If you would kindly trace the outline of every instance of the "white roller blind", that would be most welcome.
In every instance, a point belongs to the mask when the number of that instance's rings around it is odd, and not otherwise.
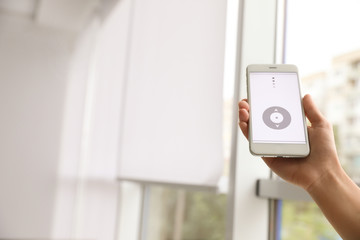
[[[220,0],[187,0],[183,1],[175,0],[136,0],[133,4],[128,53],[123,115],[123,121],[121,133],[121,148],[119,170],[119,178],[124,179],[192,185],[216,186],[223,169],[222,138],[222,99],[226,1]]]

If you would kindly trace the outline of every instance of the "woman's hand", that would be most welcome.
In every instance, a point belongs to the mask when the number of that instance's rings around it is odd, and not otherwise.
[[[338,160],[332,128],[331,124],[326,120],[314,103],[310,95],[306,95],[303,99],[303,104],[305,113],[311,124],[308,128],[308,132],[311,152],[306,158],[274,158],[264,157],[263,159],[270,168],[283,179],[302,187],[307,190],[319,179],[325,174],[330,171],[341,168],[341,166]],[[248,130],[249,112],[250,108],[246,99],[239,102],[239,126],[246,138],[248,138]]]
[[[360,190],[343,170],[339,162],[336,150],[332,127],[330,123],[325,119],[318,109],[309,95],[306,95],[303,99],[303,104],[306,115],[311,124],[308,128],[308,133],[310,144],[310,154],[305,158],[263,158],[266,164],[276,173],[285,180],[300,186],[308,192],[343,239],[360,239]],[[244,135],[248,138],[249,105],[246,99],[239,102],[239,125]]]

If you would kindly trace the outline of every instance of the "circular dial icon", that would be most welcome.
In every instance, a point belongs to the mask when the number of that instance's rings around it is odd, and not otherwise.
[[[277,129],[278,130],[283,129],[289,126],[291,122],[291,116],[289,112],[285,109],[276,105],[265,110],[262,117],[265,124],[269,127],[273,129]]]

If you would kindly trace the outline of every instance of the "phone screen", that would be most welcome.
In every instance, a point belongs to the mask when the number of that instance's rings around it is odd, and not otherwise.
[[[297,72],[249,72],[249,87],[251,99],[251,123],[252,139],[253,143],[273,143],[296,144],[306,144],[306,139],[303,114],[298,76]]]

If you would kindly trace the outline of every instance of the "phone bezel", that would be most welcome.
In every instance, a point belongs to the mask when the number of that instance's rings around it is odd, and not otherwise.
[[[305,136],[306,144],[296,144],[274,143],[254,143],[252,139],[251,105],[251,98],[249,76],[251,72],[289,72],[296,73],[298,77],[298,82],[299,86],[300,96],[301,98],[301,83],[299,77],[298,70],[296,66],[291,64],[253,64],[248,66],[246,70],[247,86],[248,102],[250,106],[249,131],[249,147],[251,154],[256,156],[277,157],[305,157],[309,155],[310,151],[306,119],[303,107],[302,99],[300,99]]]

